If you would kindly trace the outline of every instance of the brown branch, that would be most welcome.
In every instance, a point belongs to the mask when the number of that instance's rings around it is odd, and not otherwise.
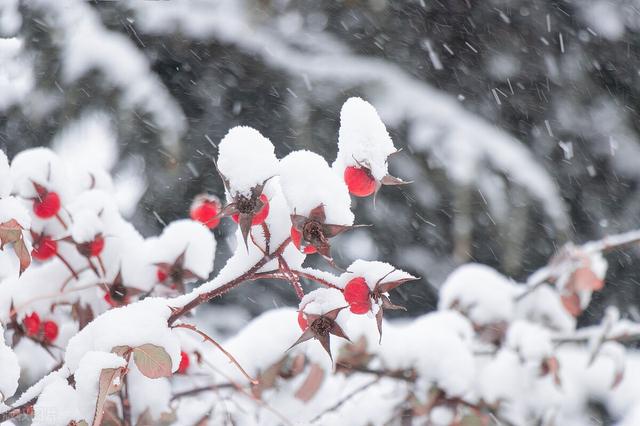
[[[169,316],[168,321],[169,327],[178,319],[199,305],[222,295],[237,286],[244,282],[256,279],[254,276],[260,269],[270,261],[282,253],[286,247],[292,241],[288,237],[275,252],[265,255],[251,268],[241,275],[221,286],[209,292],[201,294],[197,294],[192,300],[181,307],[173,309],[173,313]]]
[[[181,323],[173,326],[172,328],[185,328],[193,331],[200,335],[206,341],[208,341],[215,345],[220,351],[224,353],[227,357],[241,372],[252,384],[258,384],[257,380],[252,378],[243,368],[235,358],[227,351],[216,341],[205,333],[198,329],[192,324]]]
[[[13,408],[6,412],[0,414],[0,423],[5,422],[22,415],[33,417],[34,413],[34,406],[37,401],[37,398],[33,398],[33,399],[17,407]]]
[[[184,397],[189,396],[195,395],[202,392],[210,391],[214,391],[219,389],[228,388],[235,388],[237,385],[230,383],[224,383],[216,385],[217,384],[199,387],[188,390],[176,393],[171,397],[171,401]]]
[[[292,270],[293,274],[294,273],[300,277],[308,279],[316,282],[324,286],[337,289],[342,291],[342,289],[336,286],[328,281],[324,279],[307,272],[295,270]]]

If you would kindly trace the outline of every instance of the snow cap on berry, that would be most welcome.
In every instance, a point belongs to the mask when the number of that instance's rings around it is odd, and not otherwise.
[[[385,289],[385,284],[400,282],[401,283],[418,279],[418,278],[406,272],[396,268],[386,262],[374,261],[369,261],[358,259],[351,264],[344,273],[340,275],[337,285],[343,289],[349,281],[357,277],[361,277],[365,279],[369,287],[373,292],[377,283],[379,283],[379,289]]]
[[[346,304],[341,292],[339,290],[331,288],[320,288],[310,292],[304,296],[299,305],[300,310],[306,314],[321,315],[340,307],[345,307]]]
[[[196,276],[203,279],[208,277],[213,268],[213,261],[215,254],[216,243],[215,239],[210,231],[200,223],[192,220],[184,219],[172,222],[165,228],[160,236],[155,242],[153,252],[153,259],[155,263],[163,263],[172,264],[183,255],[181,268],[189,271]]]
[[[238,126],[229,130],[218,146],[219,152],[217,163],[218,170],[226,180],[228,185],[229,196],[234,197],[237,193],[246,196],[251,196],[251,189],[263,183],[277,174],[278,161],[275,155],[273,143],[258,131],[250,127]]]
[[[342,175],[345,168],[351,166],[367,165],[375,179],[381,181],[388,173],[387,157],[397,151],[385,126],[374,107],[369,102],[357,97],[351,97],[343,104],[340,115],[340,125],[338,143],[338,155],[333,167]]]
[[[42,186],[48,191],[56,191],[63,198],[60,192],[65,190],[67,186],[66,172],[63,164],[59,157],[51,150],[47,148],[33,148],[18,153],[13,159],[11,166],[11,174],[13,182],[13,191],[25,198],[35,198],[38,194],[34,183]]]
[[[351,210],[351,200],[346,186],[339,176],[333,173],[324,159],[317,154],[304,150],[300,150],[291,153],[280,161],[280,180],[282,189],[290,209],[290,213],[308,217],[312,210],[322,205],[324,209],[327,224],[344,225],[348,226],[353,224],[354,216]]]

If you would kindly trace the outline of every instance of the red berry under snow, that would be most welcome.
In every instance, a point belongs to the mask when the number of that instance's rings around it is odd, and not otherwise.
[[[34,202],[33,206],[33,210],[36,216],[40,218],[45,219],[50,218],[54,216],[59,212],[61,205],[60,198],[56,192],[42,192]]]
[[[28,337],[29,336],[34,336],[38,334],[40,327],[41,322],[39,315],[35,312],[28,315],[23,319],[23,326]]]
[[[351,312],[355,314],[364,314],[370,311],[371,307],[370,290],[364,278],[360,277],[357,277],[348,282],[343,291],[345,300],[349,303]]]
[[[176,372],[179,374],[185,374],[189,366],[190,362],[190,361],[189,357],[187,353],[183,351],[181,351],[181,356],[180,363]]]
[[[299,250],[306,254],[312,254],[317,252],[317,250],[314,246],[310,245],[307,245],[302,251],[301,248],[301,241],[302,237],[301,232],[296,229],[296,228],[292,226],[291,231],[291,239],[295,247]]]
[[[308,327],[308,322],[304,315],[304,313],[301,309],[299,312],[298,310],[298,323],[302,331],[305,331]]]
[[[360,167],[348,166],[344,172],[344,180],[350,193],[359,197],[365,197],[374,193],[377,183],[375,179],[368,170]]]
[[[202,223],[211,229],[217,228],[221,218],[216,217],[220,212],[220,203],[213,199],[207,199],[194,203],[190,210],[190,218]]]
[[[38,260],[43,261],[47,260],[57,254],[57,242],[48,236],[43,236],[38,240],[34,243],[33,248],[31,253],[32,257]]]
[[[100,235],[97,235],[94,240],[84,243],[78,244],[78,251],[83,255],[87,257],[95,257],[99,256],[102,252],[104,248],[105,242],[104,238]]]
[[[164,268],[160,267],[158,267],[156,273],[156,277],[157,275],[158,282],[164,282],[168,277],[168,273]]]
[[[57,324],[53,321],[48,320],[43,323],[43,330],[44,338],[46,342],[52,342],[57,338],[58,334],[58,328]]]
[[[258,225],[262,224],[265,220],[269,213],[269,201],[265,194],[261,194],[259,199],[263,202],[262,208],[253,216],[252,221],[252,226]],[[239,214],[233,214],[232,218],[237,224],[239,221]]]

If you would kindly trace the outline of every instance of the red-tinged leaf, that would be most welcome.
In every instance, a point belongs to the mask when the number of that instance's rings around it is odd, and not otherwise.
[[[14,230],[0,229],[0,249],[4,249],[5,245],[17,242],[22,238],[22,230]]]
[[[130,352],[132,349],[131,347],[124,345],[120,346],[117,346],[112,348],[111,352],[121,357],[127,359],[126,354]]]
[[[96,402],[96,408],[92,425],[97,426],[101,425],[105,409],[105,405],[108,395],[118,391],[121,388],[123,375],[127,372],[125,368],[110,368],[106,369],[103,369],[100,375],[99,382],[99,390]]]
[[[616,371],[613,382],[611,386],[611,388],[612,390],[616,388],[617,388],[624,378],[624,376],[625,370],[623,369],[621,370]]]
[[[253,395],[258,398],[260,398],[263,392],[268,389],[272,388],[275,384],[277,379],[280,375],[282,369],[286,361],[286,356],[270,366],[265,370],[261,372],[257,379],[259,384],[252,386],[251,390]]]
[[[295,393],[295,397],[300,400],[306,403],[314,397],[320,388],[324,379],[325,375],[324,371],[319,365],[314,363],[310,366],[309,372],[305,380],[300,387]]]
[[[572,274],[569,280],[574,289],[579,290],[584,290],[597,291],[601,290],[604,286],[604,280],[598,277],[590,267],[586,266],[582,266],[575,270]]]
[[[153,418],[149,409],[150,408],[147,408],[140,414],[135,424],[137,426],[153,426],[154,424]]]
[[[151,344],[145,344],[133,349],[134,362],[142,374],[149,378],[153,379],[163,377],[168,377],[172,375],[172,364],[170,356],[162,347]]]
[[[561,295],[561,300],[564,307],[568,313],[575,317],[577,317],[582,313],[582,309],[579,296],[574,292],[569,294]]]
[[[559,364],[558,359],[554,356],[543,359],[541,367],[541,375],[543,376],[549,374],[552,376],[556,385],[560,386],[561,384],[559,373]]]
[[[108,401],[108,399],[105,403],[103,411],[104,411],[103,419],[101,425],[102,426],[123,426],[123,423],[119,416],[118,407],[113,401]]]
[[[15,253],[19,260],[20,266],[20,275],[28,268],[31,263],[31,256],[29,251],[26,246],[21,233],[19,241],[14,242],[13,248]]]

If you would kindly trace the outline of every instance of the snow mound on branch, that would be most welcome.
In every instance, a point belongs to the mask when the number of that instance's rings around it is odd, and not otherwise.
[[[440,291],[439,309],[456,309],[466,314],[474,323],[482,325],[503,321],[509,321],[514,315],[514,304],[515,288],[509,279],[487,266],[479,264],[467,264],[458,268],[447,278]]]
[[[0,224],[14,219],[25,229],[29,229],[31,225],[31,216],[22,203],[16,197],[8,197],[0,199]]]
[[[576,320],[564,307],[558,293],[548,286],[543,285],[528,294],[517,302],[516,311],[516,317],[539,323],[552,329],[557,331],[570,332],[575,330]]]
[[[95,237],[103,232],[103,223],[95,212],[88,210],[82,210],[73,215],[73,223],[71,227],[71,236],[74,241],[78,243],[84,243],[93,241]]]
[[[127,364],[125,359],[113,353],[97,351],[88,351],[82,358],[74,375],[76,383],[76,390],[79,396],[78,406],[82,413],[81,418],[92,421],[94,416],[97,398],[99,393],[99,383],[100,375],[103,369],[118,368],[123,367]]]
[[[126,346],[135,347],[149,343],[164,348],[171,358],[173,369],[176,370],[180,361],[180,342],[168,326],[167,321],[172,312],[167,304],[167,300],[158,298],[148,298],[139,302],[119,308],[109,310],[96,318],[77,334],[69,340],[65,355],[65,363],[71,372],[75,372],[78,368],[82,359],[87,352],[92,351],[110,352],[115,346]]]
[[[387,262],[373,261],[369,261],[358,259],[351,264],[343,274],[339,277],[338,284],[339,288],[344,288],[349,281],[357,277],[363,277],[372,291],[377,282],[384,277],[381,283],[396,281],[406,279],[418,279],[407,272],[395,268]]]
[[[0,323],[0,364],[3,368],[0,368],[0,404],[2,403],[13,395],[17,389],[20,375],[20,368],[17,357],[13,350],[5,344],[4,337],[4,329]]]
[[[64,203],[64,192],[67,186],[67,179],[65,167],[59,157],[51,150],[47,148],[33,148],[18,153],[13,159],[11,165],[11,172],[14,185],[14,191],[24,198],[34,198],[37,194],[33,182],[42,185],[48,190],[58,192]]]
[[[552,355],[553,347],[549,331],[540,325],[523,321],[515,321],[509,328],[506,335],[506,346],[519,354],[522,359],[539,363]]]
[[[82,415],[79,406],[79,395],[77,391],[68,384],[66,379],[57,377],[45,386],[34,407],[34,417],[32,426],[68,425],[71,421],[78,421],[82,419]]]
[[[183,267],[189,270],[199,277],[204,279],[208,277],[213,268],[216,244],[215,238],[208,228],[199,222],[187,219],[173,221],[166,227],[156,241],[155,247],[153,249],[153,255],[154,263],[163,262],[173,263],[183,252],[185,254]]]
[[[337,159],[333,166],[338,171],[342,173],[347,166],[359,166],[358,162],[369,167],[373,176],[379,181],[388,174],[387,156],[397,151],[387,130],[374,107],[369,103],[358,97],[351,97],[343,104],[340,115],[340,122]]]
[[[352,225],[354,218],[351,208],[351,199],[345,184],[329,167],[324,158],[310,151],[302,150],[290,153],[280,161],[280,182],[291,213],[308,217],[312,210],[320,205],[324,206],[327,224]]]
[[[475,375],[475,362],[469,346],[458,334],[452,333],[448,327],[442,327],[443,319],[436,319],[444,313],[435,312],[423,316],[408,325],[398,327],[391,324],[387,324],[383,335],[384,343],[380,348],[383,363],[387,368],[396,369],[416,368],[420,378],[418,383],[428,390],[434,383],[450,396],[461,396],[471,389]]]
[[[228,195],[233,196],[237,193],[249,197],[251,188],[260,185],[277,174],[278,162],[274,152],[274,147],[270,140],[265,137],[258,131],[250,127],[238,126],[231,129],[219,144],[218,167],[220,171],[229,182],[230,188],[233,193]]]
[[[127,374],[127,384],[130,388],[129,394],[130,398],[133,419],[137,419],[148,409],[150,414],[153,419],[157,420],[163,412],[170,412],[170,402],[172,395],[172,391],[170,383],[168,379],[163,377],[155,379],[148,378],[141,373],[135,364],[132,363]]]

